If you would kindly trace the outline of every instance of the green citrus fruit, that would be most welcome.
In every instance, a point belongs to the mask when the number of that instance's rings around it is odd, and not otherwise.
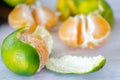
[[[51,41],[53,41],[50,34],[42,27],[40,27],[38,26],[35,31],[36,32],[30,33],[28,32],[28,28],[22,28],[15,31],[6,37],[3,42],[2,45],[1,53],[3,61],[8,68],[15,73],[21,75],[29,75],[27,76],[35,74],[36,72],[43,68],[47,60],[52,48],[53,42]],[[37,31],[40,30],[39,32]],[[41,36],[42,35],[44,36]],[[49,42],[46,42],[47,41]]]
[[[46,68],[52,71],[60,73],[65,73],[63,74],[67,73],[80,74],[82,74],[89,73],[97,71],[102,68],[105,64],[106,60],[103,56],[90,57],[86,57],[76,56],[66,55],[68,56],[64,56],[59,58],[51,58],[47,61]]]
[[[4,2],[5,2],[12,7],[13,7],[19,4],[24,3],[31,4],[36,0],[4,0]]]
[[[88,15],[88,14],[93,12],[96,13],[100,14],[102,16],[108,21],[111,26],[112,27],[114,23],[114,18],[112,10],[108,3],[104,0],[58,0],[57,6],[57,10],[61,12],[61,14],[60,18],[64,20],[65,19],[66,19],[70,16],[75,16],[73,15],[81,14]]]

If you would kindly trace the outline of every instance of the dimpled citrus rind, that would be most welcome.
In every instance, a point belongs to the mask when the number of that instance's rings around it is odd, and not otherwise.
[[[34,48],[30,45],[21,41],[18,37],[20,32],[24,29],[22,28],[20,29],[19,29],[15,31],[5,38],[3,42],[1,51],[2,59],[6,66],[12,71],[17,74],[27,76],[32,75],[36,73],[39,67],[40,61],[38,53],[35,48]]]

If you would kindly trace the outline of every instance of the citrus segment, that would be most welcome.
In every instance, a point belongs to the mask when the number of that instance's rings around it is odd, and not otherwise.
[[[10,25],[15,28],[19,28],[27,26],[34,26],[35,28],[36,25],[30,11],[28,6],[24,4],[23,4],[16,6],[11,13],[10,13],[8,18],[9,22]]]
[[[47,14],[47,21],[46,28],[49,29],[57,24],[58,20],[58,16],[57,13],[56,13],[44,6],[43,7],[43,11],[44,9],[46,16]]]
[[[106,31],[107,32],[109,33],[110,29],[110,27],[102,27],[105,26],[109,26],[109,24],[100,16],[98,15],[93,17],[93,21],[96,27],[97,26],[96,28],[95,26],[95,31],[93,32],[94,38],[99,38],[106,35]],[[96,32],[97,32],[97,33],[96,34]]]
[[[35,32],[34,30],[33,34],[41,36],[42,38],[45,42],[46,43],[49,55],[51,54],[53,47],[53,39],[51,34],[42,26],[37,26]]]
[[[24,41],[24,42],[29,44],[35,48],[39,54],[40,58],[39,57],[40,61],[40,68],[41,70],[44,66],[48,58],[48,53],[47,48],[45,43],[41,37],[37,35],[33,35],[25,33],[21,33],[19,37],[20,37],[20,40]]]
[[[72,46],[77,46],[77,33],[78,19],[76,18],[70,18],[64,22],[61,26],[59,30],[59,35],[62,40],[66,43],[70,44]],[[63,37],[63,35],[64,35],[64,36]]]
[[[58,20],[58,18],[57,14],[48,8],[44,6],[41,6],[41,4],[36,2],[36,4],[34,5],[32,5],[32,14],[34,18],[37,25],[41,25],[47,27],[45,28],[49,29],[54,26],[55,26]]]

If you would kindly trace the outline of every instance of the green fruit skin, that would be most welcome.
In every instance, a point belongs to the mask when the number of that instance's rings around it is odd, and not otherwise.
[[[46,66],[47,69],[54,72],[62,74],[87,74],[98,71],[99,70],[105,65],[106,61],[106,59],[102,60],[99,64],[100,65],[98,65],[91,70],[87,72],[78,72],[80,73],[76,72],[71,72],[65,73],[63,72],[50,69],[48,69],[50,68]]]
[[[100,11],[100,15],[104,17],[108,22],[110,24],[111,28],[114,26],[114,17],[113,12],[111,8],[107,2],[103,1],[100,2],[100,3],[104,10],[101,12]]]
[[[28,76],[32,75],[36,73],[39,67],[40,61],[38,53],[35,48],[34,48],[28,44],[23,42],[20,40],[18,38],[20,31],[24,30],[22,29],[23,28],[19,29],[14,32],[5,38],[3,42],[1,51],[2,59],[6,66],[12,71],[17,74],[21,75]]]
[[[62,14],[60,17],[61,20],[67,19],[70,15],[71,13],[69,8],[65,2],[64,0],[58,0],[57,7],[58,9]]]
[[[12,7],[13,7],[19,4],[24,3],[25,3],[26,0],[4,0],[4,2],[5,2]]]
[[[105,0],[59,0],[58,1],[57,5],[59,5],[59,7],[57,6],[57,10],[61,12],[61,16],[65,19],[66,19],[70,16],[73,16],[81,14],[88,15],[88,14],[93,12],[98,11],[98,13],[102,16],[107,20],[111,27],[114,25],[114,17],[113,12],[111,8]],[[65,11],[67,11],[67,13],[69,9],[69,13],[68,15],[65,15]],[[60,5],[60,2],[60,1],[64,1],[64,3],[61,3],[61,4],[64,4],[64,6],[62,5]],[[64,8],[66,5],[67,9],[67,10]]]
[[[101,65],[96,66],[94,69],[89,72],[89,73],[97,71],[102,68],[104,67],[102,66],[104,66],[106,62],[106,58],[103,58],[105,59],[101,61],[100,64]]]

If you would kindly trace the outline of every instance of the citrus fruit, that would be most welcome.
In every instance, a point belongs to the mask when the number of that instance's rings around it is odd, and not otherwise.
[[[24,27],[27,26],[34,26],[35,28],[36,25],[31,13],[29,6],[24,4],[19,4],[21,5],[16,6],[13,10],[9,15],[8,20],[9,20],[9,24],[13,27],[17,29],[18,28]]]
[[[9,15],[8,22],[9,20],[9,24],[15,28],[18,28],[26,26],[32,26],[31,28],[35,29],[34,28],[36,27],[34,26],[42,25],[40,26],[45,26],[47,30],[48,29],[49,29],[56,25],[58,21],[58,17],[56,13],[48,8],[44,6],[41,6],[39,2],[37,2],[32,5],[21,4],[16,6],[11,12]]]
[[[22,3],[31,4],[35,2],[35,0],[4,0],[4,2],[5,2],[12,7],[16,7],[15,6]]]
[[[100,46],[104,43],[105,43],[107,39],[110,34],[111,31],[109,23],[101,16],[97,14],[89,14],[88,16],[80,15],[74,16],[76,17],[71,17],[64,22],[63,23],[60,27],[59,30],[59,36],[62,41],[73,47],[88,48],[95,48]]]
[[[60,16],[63,20],[68,18],[70,16],[74,16],[78,14],[82,14],[87,15],[90,13],[95,12],[99,14],[105,18],[109,23],[111,26],[112,27],[114,23],[114,18],[112,10],[108,3],[104,0],[58,0],[57,6],[57,10],[61,12],[61,16]]]
[[[82,74],[89,73],[97,71],[102,68],[105,64],[106,60],[105,57],[101,56],[101,55],[93,57],[87,57],[75,56],[68,55],[58,58],[52,58],[48,59],[47,63],[46,64],[46,68],[52,71],[60,73],[65,73],[63,74],[67,73],[80,74]]]
[[[58,19],[57,14],[48,8],[44,6],[42,6],[38,3],[36,3],[36,4],[32,6],[32,11],[33,9],[32,14],[34,19],[37,25],[45,25],[47,29],[50,29],[51,27],[55,26],[58,21]]]
[[[5,38],[2,44],[1,55],[2,53],[2,59],[6,66],[12,71],[17,74],[21,75],[25,75],[27,76],[35,74],[36,72],[41,70],[44,66],[45,65],[52,48],[53,42],[51,35],[46,31],[47,30],[42,27],[38,26],[37,26],[35,30],[35,32],[31,33],[29,32],[29,28],[27,27],[21,28],[15,31],[9,35]],[[39,29],[39,33],[38,31]]]

